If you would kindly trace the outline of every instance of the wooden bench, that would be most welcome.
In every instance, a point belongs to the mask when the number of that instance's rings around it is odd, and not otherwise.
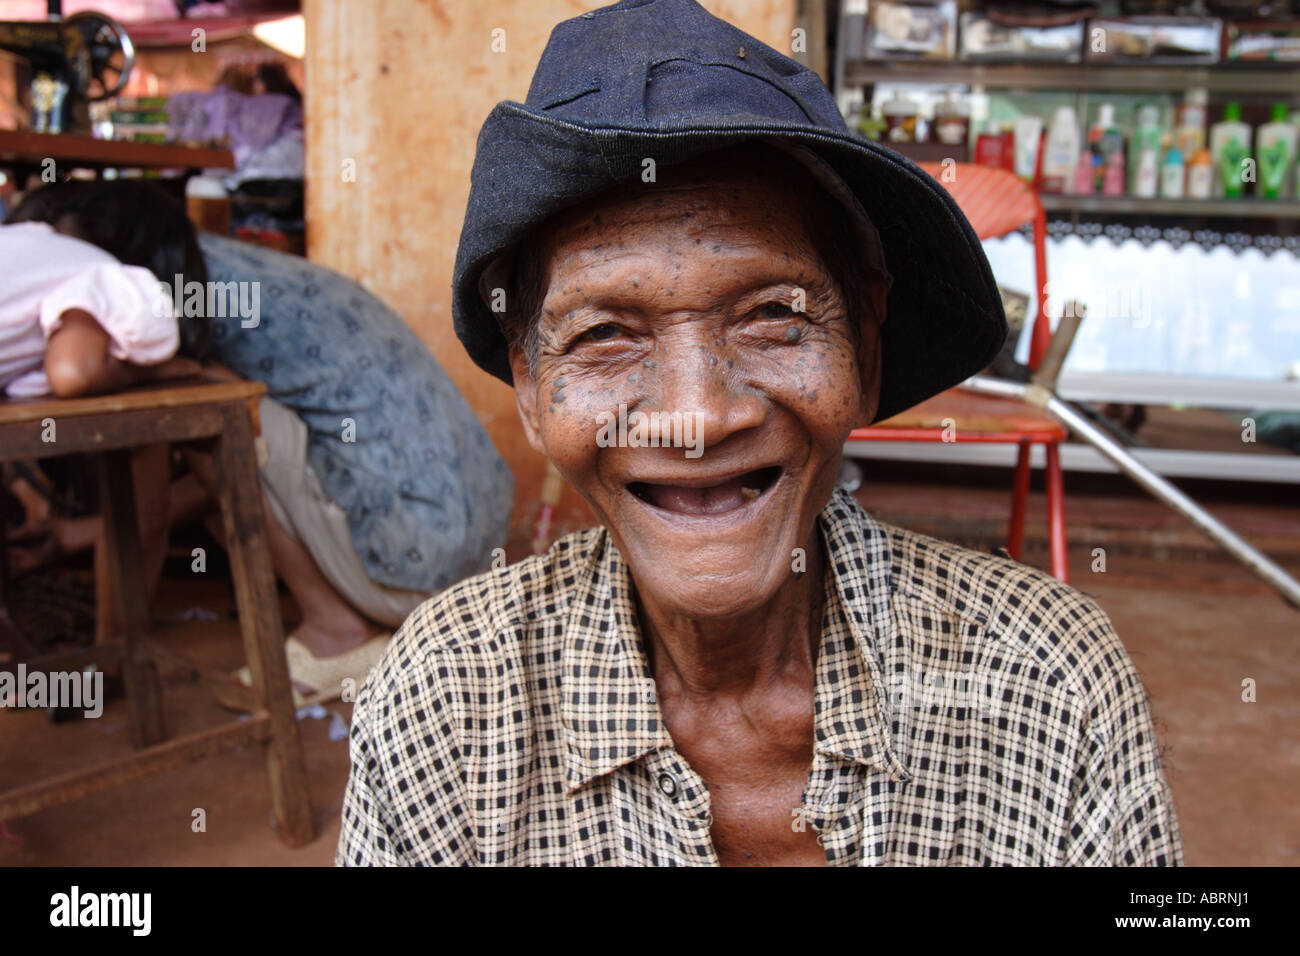
[[[142,387],[97,398],[0,401],[0,461],[83,453],[93,456],[98,471],[107,563],[121,640],[72,652],[26,660],[27,671],[78,671],[93,663],[121,662],[135,752],[127,757],[0,792],[0,820],[25,815],[192,761],[255,743],[265,744],[275,823],[281,840],[294,847],[312,841],[315,829],[284,649],[276,584],[262,506],[255,447],[258,402],[266,387],[256,382],[212,382],[198,379]],[[152,640],[129,452],[137,446],[178,442],[198,443],[211,451],[217,464],[220,500],[239,619],[257,710],[246,719],[165,741],[158,664],[173,666],[183,658]]]

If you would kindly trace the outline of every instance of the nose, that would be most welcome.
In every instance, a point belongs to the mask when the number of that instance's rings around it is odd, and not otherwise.
[[[672,414],[680,412],[683,420],[691,418],[701,450],[721,444],[733,435],[762,425],[768,414],[768,404],[760,391],[747,382],[744,370],[727,349],[718,347],[705,333],[685,337],[657,350],[656,360],[660,365],[657,379],[660,386],[654,398],[659,410]]]

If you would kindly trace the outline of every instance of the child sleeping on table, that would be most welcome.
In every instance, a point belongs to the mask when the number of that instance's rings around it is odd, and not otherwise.
[[[0,388],[8,397],[83,396],[118,391],[135,383],[196,373],[200,367],[190,357],[176,356],[182,340],[172,301],[159,280],[170,282],[183,270],[184,247],[167,254],[141,246],[161,268],[156,274],[138,264],[126,264],[91,243],[61,234],[45,222],[25,221],[0,225]],[[172,275],[161,272],[162,268],[174,268]]]
[[[177,317],[172,296],[164,285],[177,280],[206,282],[206,267],[183,206],[160,189],[152,194],[150,216],[118,201],[98,183],[70,183],[59,186],[62,196],[76,198],[78,229],[65,229],[61,220],[43,221],[49,194],[33,194],[0,227],[0,396],[15,399],[92,396],[123,390],[135,384],[198,374],[207,339],[206,317]],[[141,535],[151,583],[156,583],[165,551],[167,515],[149,504],[163,499],[170,476],[167,445],[133,448],[132,459]],[[102,549],[97,549],[98,641],[113,638],[111,597],[105,585]],[[131,242],[112,255],[94,243],[96,233],[121,221],[136,223]],[[88,525],[89,544],[98,543],[98,521]],[[16,533],[19,538],[33,530],[25,526]],[[79,542],[61,541],[67,551]]]

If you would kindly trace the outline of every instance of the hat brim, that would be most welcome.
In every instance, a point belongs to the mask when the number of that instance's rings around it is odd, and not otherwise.
[[[556,118],[518,103],[504,102],[492,111],[480,132],[468,204],[453,277],[453,316],[456,333],[478,366],[513,385],[505,337],[478,288],[481,271],[531,229],[559,211],[620,184],[640,180],[647,158],[668,166],[720,148],[751,140],[776,140],[805,145],[826,160],[853,191],[879,233],[888,270],[893,277],[881,339],[883,375],[876,421],[895,415],[985,369],[1001,349],[1008,331],[1001,298],[977,236],[949,194],[930,176],[902,156],[855,136],[801,126],[775,125],[758,117],[726,116],[715,122],[663,130],[590,126]]]

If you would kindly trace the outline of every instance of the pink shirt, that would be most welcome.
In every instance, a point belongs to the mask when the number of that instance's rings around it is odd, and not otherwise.
[[[139,365],[159,364],[176,354],[179,344],[179,331],[169,291],[148,269],[124,265],[97,246],[57,233],[46,223],[23,223],[0,226],[0,390],[13,397],[43,396],[51,392],[43,370],[46,343],[68,309],[81,309],[92,315],[111,337],[110,356]]]

